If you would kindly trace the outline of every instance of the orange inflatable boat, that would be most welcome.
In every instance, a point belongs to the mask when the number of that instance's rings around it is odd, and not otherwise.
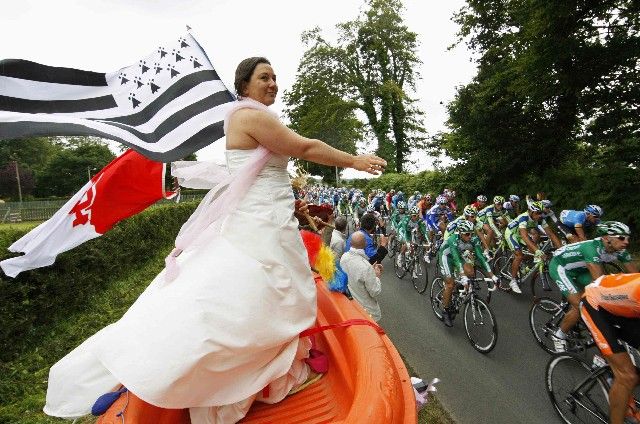
[[[329,362],[329,371],[319,381],[273,405],[255,402],[247,416],[243,419],[241,423],[314,424],[326,423],[409,424],[417,423],[416,402],[409,375],[398,353],[388,337],[367,325],[352,325],[328,330],[315,334],[316,347],[327,355]],[[96,421],[100,424],[119,424],[123,422],[120,412],[124,409],[125,424],[190,424],[188,410],[169,410],[152,406],[129,393],[129,397],[122,396]],[[342,294],[331,292],[320,276],[316,276],[318,295],[318,309],[317,326],[330,326],[352,320],[369,320],[369,316],[355,300],[350,300]]]

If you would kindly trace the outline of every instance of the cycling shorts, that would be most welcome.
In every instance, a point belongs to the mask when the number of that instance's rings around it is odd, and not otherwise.
[[[620,340],[625,341],[636,349],[640,348],[640,318],[633,318],[623,317],[612,314],[603,308],[596,309],[584,298],[580,305],[581,316],[592,335],[596,344],[604,357],[609,356],[615,353],[621,353],[627,351]]]
[[[584,290],[585,287],[593,281],[589,270],[585,268],[580,268],[573,270],[568,270],[563,266],[556,263],[556,258],[553,258],[549,264],[549,274],[565,297],[571,294],[577,294]]]
[[[507,232],[506,234],[505,232],[506,239],[506,243],[510,250],[514,251],[518,250],[522,250],[523,246],[525,245],[521,243],[519,239],[515,237],[515,234],[511,232]]]

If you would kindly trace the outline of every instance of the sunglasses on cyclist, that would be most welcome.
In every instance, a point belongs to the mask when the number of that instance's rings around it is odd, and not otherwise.
[[[630,238],[630,236],[620,235],[616,237],[618,240],[623,241],[628,241]]]
[[[466,233],[461,233],[461,236],[470,236],[473,234],[469,232],[464,232]]]

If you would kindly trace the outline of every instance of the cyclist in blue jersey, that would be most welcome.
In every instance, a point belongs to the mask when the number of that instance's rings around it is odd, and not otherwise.
[[[448,201],[444,196],[438,196],[436,199],[436,203],[426,214],[425,220],[432,233],[444,232],[446,229],[446,223],[453,221],[454,217],[447,205]],[[442,220],[446,217],[446,221]]]
[[[600,219],[604,213],[600,206],[591,204],[593,205],[587,205],[583,211],[569,210],[563,210],[560,214],[560,221],[558,225],[559,229],[564,233],[570,243],[587,240],[584,229],[594,227],[600,223]]]

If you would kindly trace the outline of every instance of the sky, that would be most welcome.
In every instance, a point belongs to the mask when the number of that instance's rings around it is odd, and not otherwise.
[[[329,39],[335,37],[335,25],[357,18],[364,6],[364,0],[326,0],[313,2],[305,0],[272,0],[267,2],[256,0],[3,0],[0,30],[0,59],[16,58],[30,60],[52,66],[61,66],[100,72],[110,72],[137,62],[165,41],[183,34],[187,24],[192,28],[192,34],[204,48],[226,86],[232,89],[235,68],[242,59],[252,56],[265,56],[270,60],[277,75],[280,95],[294,84],[298,64],[305,49],[300,39],[301,32],[318,26]],[[465,4],[463,0],[404,0],[404,21],[409,30],[418,33],[418,55],[423,63],[418,71],[421,76],[415,95],[425,116],[424,124],[430,136],[445,129],[446,104],[454,98],[456,87],[468,83],[477,70],[465,45],[461,44],[451,50],[446,49],[455,42],[458,28],[450,17]],[[222,161],[224,142],[220,141],[197,152],[198,159]],[[417,164],[413,171],[429,169],[432,159],[424,152],[413,157]],[[272,108],[281,115],[283,106],[281,95]],[[346,172],[343,177],[358,176],[358,172]]]

